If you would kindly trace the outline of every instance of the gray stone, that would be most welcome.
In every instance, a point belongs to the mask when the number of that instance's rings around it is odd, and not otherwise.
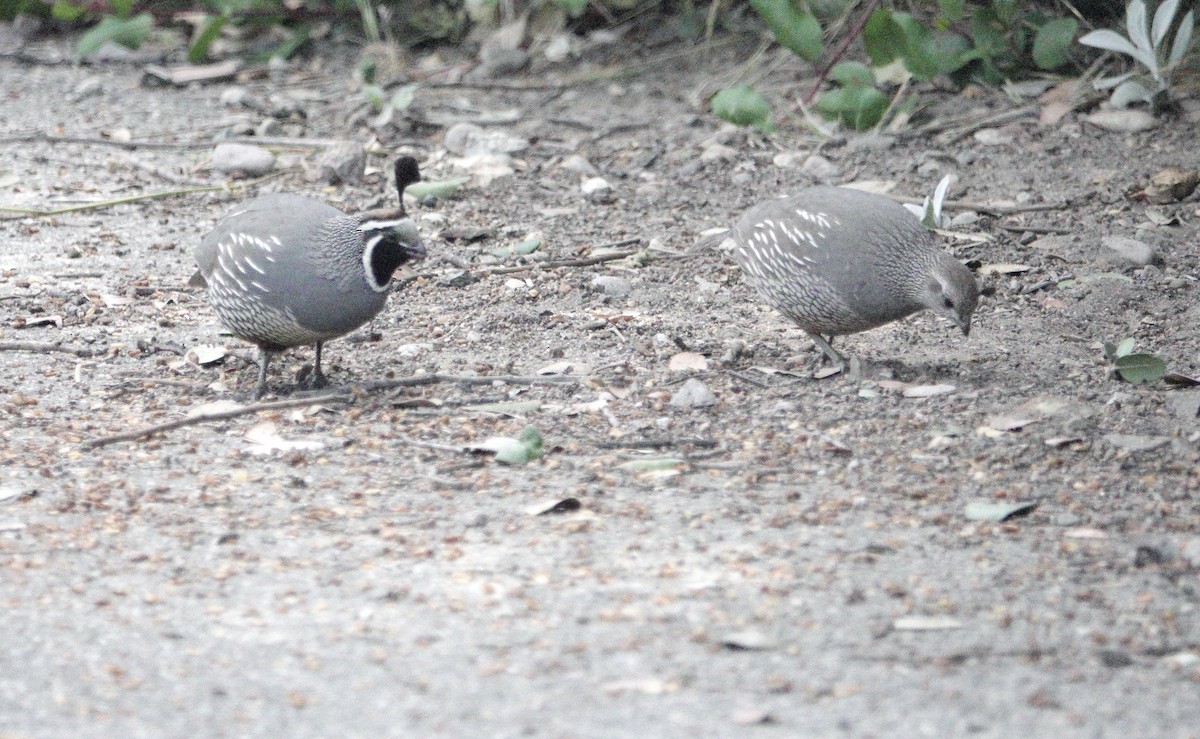
[[[217,145],[213,151],[211,165],[214,170],[229,173],[237,172],[249,176],[261,176],[271,171],[275,163],[275,155],[263,148],[251,145],[234,143],[223,143]]]
[[[710,407],[716,405],[718,401],[716,397],[704,382],[696,378],[690,378],[673,395],[669,402],[670,406],[681,408],[691,408]]]
[[[1160,258],[1152,247],[1144,242],[1123,236],[1109,236],[1103,238],[1101,243],[1113,253],[1115,257],[1137,266],[1144,266],[1160,262]]]
[[[623,297],[628,295],[632,289],[632,284],[630,280],[621,277],[610,275],[594,275],[590,283],[590,287],[593,292],[597,292],[612,297]]]
[[[321,181],[331,184],[338,184],[342,183],[353,184],[360,182],[363,176],[367,160],[366,152],[361,144],[354,142],[345,142],[333,146],[325,150],[318,159],[318,170]]]

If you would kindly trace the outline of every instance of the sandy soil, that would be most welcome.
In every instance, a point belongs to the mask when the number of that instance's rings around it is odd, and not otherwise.
[[[237,82],[257,97],[289,102],[282,135],[380,142],[375,169],[400,150],[418,155],[430,180],[457,176],[441,137],[452,121],[516,110],[516,121],[488,127],[528,139],[513,176],[413,207],[431,250],[369,329],[327,346],[326,371],[345,398],[211,421],[92,449],[89,440],[181,417],[216,400],[243,400],[255,377],[249,348],[222,334],[202,292],[187,288],[192,248],[222,213],[250,194],[240,189],[145,199],[146,194],[230,181],[204,167],[215,135],[265,114],[221,104],[225,83],[174,89],[144,84],[140,63],[53,64],[71,40],[39,39],[0,63],[0,206],[46,209],[132,197],[132,202],[44,216],[0,214],[0,542],[3,669],[0,673],[0,734],[7,736],[725,736],[758,733],[785,736],[1197,736],[1200,731],[1200,498],[1198,389],[1116,381],[1099,346],[1129,337],[1183,375],[1200,374],[1199,199],[1157,206],[1130,197],[1164,166],[1200,168],[1194,116],[1166,119],[1152,132],[1117,135],[1083,123],[1084,110],[1044,127],[1034,114],[987,126],[984,118],[1018,108],[1000,92],[931,93],[905,136],[820,139],[788,121],[773,135],[728,129],[697,106],[753,52],[756,39],[729,37],[708,51],[673,45],[629,60],[626,48],[600,47],[581,62],[482,85],[426,84],[409,118],[376,133],[362,126],[347,49],[324,48],[277,76]],[[755,298],[727,253],[695,243],[757,201],[816,181],[799,164],[819,149],[832,182],[892,181],[896,193],[923,197],[947,172],[958,175],[952,200],[1023,208],[956,227],[943,244],[978,270],[985,293],[969,340],[929,314],[838,341],[864,362],[864,380],[810,377],[811,342]],[[322,186],[295,169],[252,190],[305,192],[354,211],[391,198],[378,174],[357,185]],[[545,440],[545,458],[517,468],[455,449],[534,426]],[[537,376],[547,369],[580,378],[383,388],[381,382],[424,374]],[[806,86],[802,65],[771,57],[761,86],[781,108]],[[311,352],[297,349],[277,364],[268,401],[305,399],[291,383]],[[1102,238],[1137,237],[1157,250],[1159,262],[1142,268],[1111,258]],[[611,197],[587,197],[563,159],[582,154],[612,186]],[[1029,514],[997,523],[967,517],[971,502],[1037,502]],[[668,401],[693,376],[717,396],[715,407],[679,408]],[[283,439],[320,445],[258,454],[250,439],[269,420]],[[320,149],[274,145],[282,167],[313,168]],[[206,343],[230,347],[222,365],[198,366],[186,352]],[[543,243],[531,257],[491,255],[536,231]],[[49,342],[88,352],[13,350],[13,342]],[[126,149],[99,141],[124,130],[147,145]],[[945,395],[910,397],[931,384],[953,386]],[[655,471],[627,463],[671,457]],[[615,249],[633,256],[588,264]]]

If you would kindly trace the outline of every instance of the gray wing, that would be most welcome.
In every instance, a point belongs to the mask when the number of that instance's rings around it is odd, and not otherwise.
[[[199,275],[207,282],[218,265],[221,244],[239,254],[256,239],[289,252],[297,246],[304,247],[312,242],[324,223],[330,219],[343,215],[339,210],[319,201],[297,195],[278,194],[260,197],[246,202],[227,213],[194,250],[194,257],[199,269]]]

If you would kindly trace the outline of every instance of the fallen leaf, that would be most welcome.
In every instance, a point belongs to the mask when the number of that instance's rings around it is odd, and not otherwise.
[[[223,360],[227,355],[227,350],[223,345],[207,344],[203,344],[192,347],[187,354],[198,364],[202,366],[209,365]]]
[[[950,630],[963,628],[964,624],[960,620],[947,616],[910,616],[896,619],[893,623],[893,629],[900,631],[919,631]]]
[[[774,649],[776,645],[765,633],[755,630],[745,630],[726,635],[719,640],[720,645],[728,649],[748,651],[758,651]]]
[[[571,497],[566,498],[556,498],[533,505],[526,509],[527,514],[537,516],[555,514],[560,514],[580,510],[582,506],[581,502],[577,498]]]
[[[952,393],[956,391],[956,386],[947,384],[935,384],[931,385],[914,386],[904,389],[902,393],[903,397],[914,398],[924,398],[937,396]]]
[[[1092,528],[1076,528],[1067,530],[1063,534],[1064,538],[1083,539],[1107,539],[1108,537],[1106,533],[1098,529]]]
[[[672,372],[695,371],[704,371],[708,369],[708,361],[704,355],[694,352],[681,352],[672,356],[669,361],[668,368]]]
[[[964,515],[968,520],[1000,522],[1029,514],[1038,506],[1037,502],[1000,503],[988,501],[978,501],[967,504]]]
[[[407,194],[419,199],[429,196],[444,198],[454,194],[471,179],[469,175],[440,181],[424,181],[411,184],[404,190]]]
[[[1029,265],[1014,263],[998,263],[979,266],[978,273],[982,275],[997,275],[1018,274],[1030,271],[1034,268]]]
[[[223,413],[239,409],[244,405],[231,400],[218,400],[189,409],[185,417],[192,418]]]
[[[301,440],[297,441],[285,440],[279,434],[275,422],[267,421],[258,424],[248,429],[244,435],[245,439],[252,443],[246,450],[252,454],[268,454],[275,451],[312,451],[324,448],[324,443],[313,440]]]
[[[1069,437],[1052,437],[1044,440],[1044,445],[1054,448],[1064,447],[1072,444],[1081,443],[1085,440],[1081,437]]]
[[[511,417],[518,417],[538,411],[542,406],[541,401],[508,401],[494,403],[480,404],[465,406],[465,410],[493,413]]]

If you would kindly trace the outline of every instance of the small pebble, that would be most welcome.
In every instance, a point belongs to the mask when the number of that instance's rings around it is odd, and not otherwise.
[[[671,406],[681,408],[691,408],[710,407],[717,404],[717,399],[707,385],[697,378],[690,378],[673,394],[669,402]]]
[[[367,160],[366,152],[361,144],[356,142],[345,142],[333,146],[325,150],[318,159],[317,167],[320,180],[329,184],[354,184],[361,181],[364,173]]]
[[[581,184],[581,190],[583,194],[589,196],[603,192],[611,191],[611,186],[608,181],[601,177],[591,177],[584,180]]]
[[[592,291],[613,297],[623,297],[628,295],[632,289],[632,284],[630,280],[621,277],[610,275],[594,275],[590,283],[590,287]]]
[[[100,79],[95,77],[89,77],[77,85],[73,91],[72,96],[72,100],[77,102],[89,97],[102,95],[103,91],[103,85]]]
[[[239,172],[247,176],[261,176],[271,171],[275,163],[275,156],[269,151],[261,147],[243,144],[231,143],[223,143],[217,145],[213,151],[211,165],[214,170],[228,173]]]
[[[805,174],[821,180],[830,180],[836,177],[840,174],[840,169],[836,165],[826,158],[822,156],[814,154],[806,158],[801,167],[801,172]]]
[[[1159,263],[1161,259],[1150,245],[1132,238],[1117,236],[1109,236],[1102,239],[1101,244],[1112,251],[1115,257],[1138,266],[1146,266],[1152,264]]]
[[[561,160],[559,167],[566,171],[589,177],[595,177],[598,173],[596,169],[584,156],[577,154],[573,154]]]

